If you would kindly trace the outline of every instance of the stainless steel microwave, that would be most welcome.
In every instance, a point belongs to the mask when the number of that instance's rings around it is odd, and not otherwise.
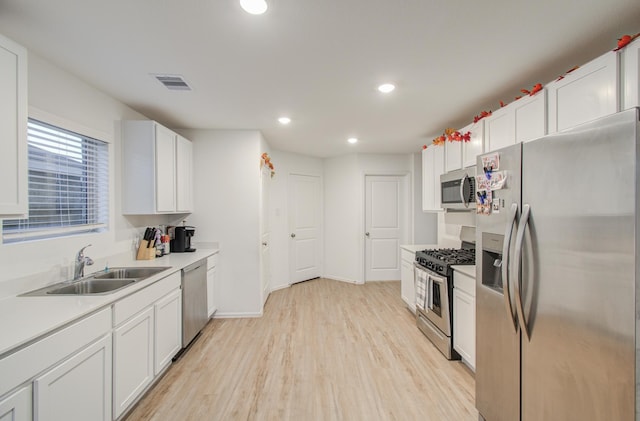
[[[475,201],[475,180],[476,166],[449,172],[440,176],[441,196],[441,204],[444,209],[464,210],[473,209]]]

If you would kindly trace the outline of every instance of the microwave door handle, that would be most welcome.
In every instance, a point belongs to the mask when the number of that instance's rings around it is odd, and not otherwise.
[[[528,220],[530,215],[530,206],[527,204],[523,205],[521,218],[516,237],[515,256],[515,280],[514,285],[516,301],[516,307],[521,329],[524,333],[527,340],[530,340],[527,324],[524,315],[524,310],[522,300],[522,293],[521,286],[522,276],[521,272],[522,252],[526,228],[528,224]]]
[[[465,176],[462,177],[460,181],[460,195],[461,203],[466,207],[470,206],[469,205],[466,200],[464,194],[464,188],[467,178],[466,174]]]
[[[512,307],[510,286],[509,273],[510,252],[510,248],[513,230],[516,223],[518,208],[518,203],[513,203],[510,210],[509,219],[505,232],[503,245],[501,269],[505,305],[507,313],[512,322],[515,334],[518,330],[518,323]]]

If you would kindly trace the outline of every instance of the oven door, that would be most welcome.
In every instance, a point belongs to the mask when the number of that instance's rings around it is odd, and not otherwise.
[[[426,317],[434,324],[447,336],[451,336],[451,321],[449,304],[450,302],[448,294],[448,278],[432,273],[428,270],[428,300]]]

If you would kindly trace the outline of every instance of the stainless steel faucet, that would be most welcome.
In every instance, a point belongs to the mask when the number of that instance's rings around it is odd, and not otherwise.
[[[73,280],[77,280],[84,277],[84,271],[85,265],[89,266],[94,264],[94,261],[89,257],[84,255],[84,250],[88,247],[92,245],[90,244],[78,250],[75,261],[74,276]]]

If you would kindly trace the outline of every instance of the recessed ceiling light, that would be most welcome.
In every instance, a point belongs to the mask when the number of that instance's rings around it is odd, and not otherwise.
[[[378,85],[378,90],[383,93],[388,93],[392,92],[395,88],[394,84],[386,83],[379,86]]]
[[[240,0],[240,4],[243,9],[248,13],[256,15],[262,14],[266,12],[268,6],[265,0]]]
[[[282,125],[286,125],[290,123],[291,121],[291,119],[287,117],[281,117],[277,119]]]
[[[358,142],[358,139],[354,137],[352,137],[347,140],[349,144],[354,144]]]

